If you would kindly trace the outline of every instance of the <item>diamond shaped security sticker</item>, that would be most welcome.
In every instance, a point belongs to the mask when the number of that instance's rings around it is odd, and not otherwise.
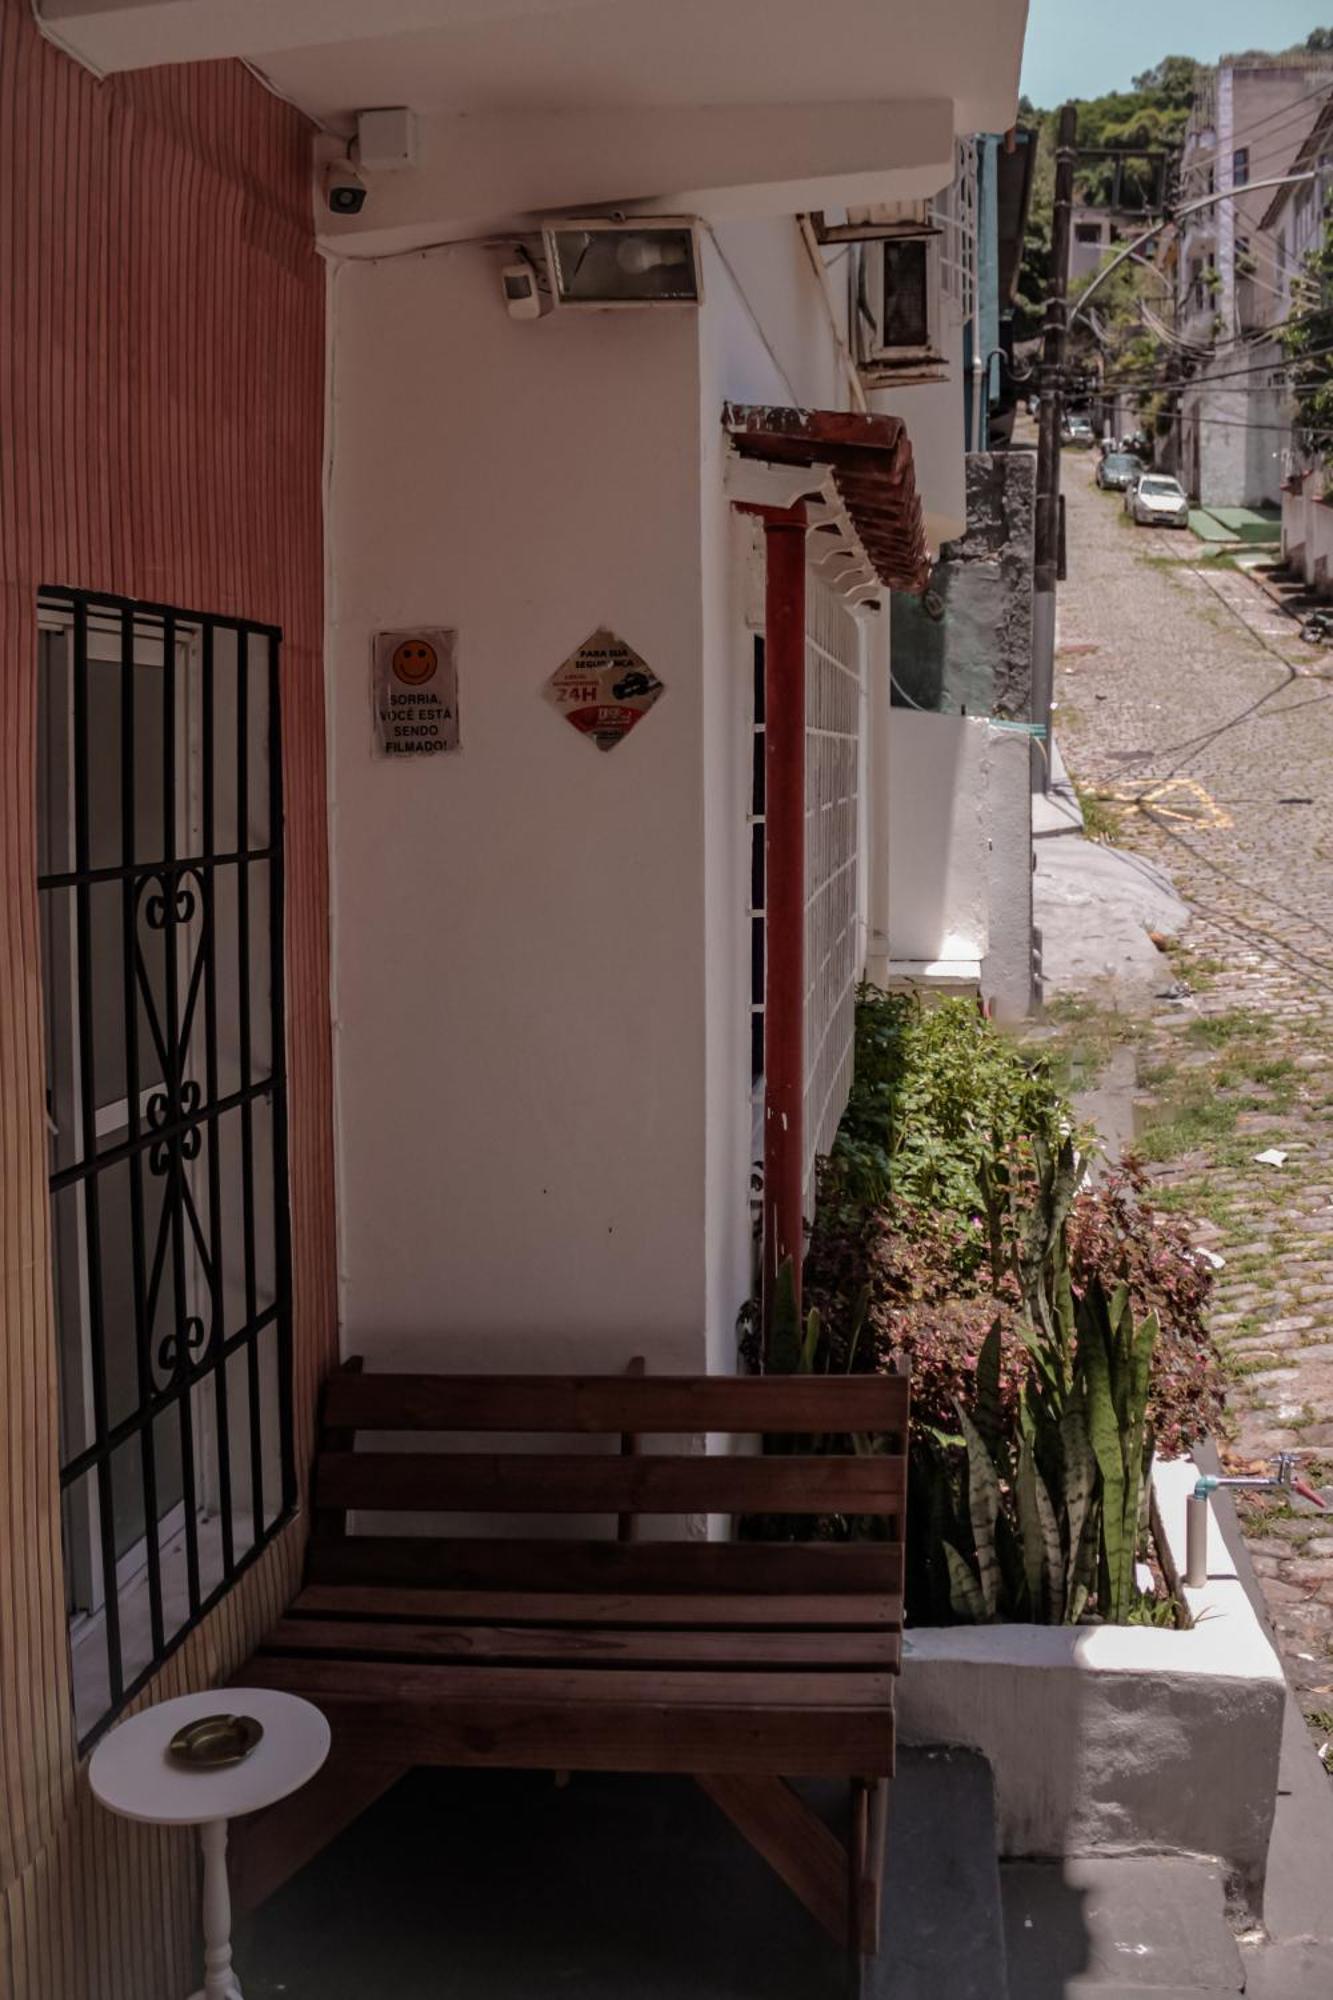
[[[606,628],[599,628],[555,671],[545,685],[544,695],[572,726],[606,752],[615,748],[643,718],[665,690],[662,682],[629,644]]]

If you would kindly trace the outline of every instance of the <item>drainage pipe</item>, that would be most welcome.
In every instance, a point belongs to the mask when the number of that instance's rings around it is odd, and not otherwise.
[[[1185,1582],[1188,1587],[1198,1589],[1207,1583],[1207,1560],[1210,1499],[1208,1492],[1199,1490],[1205,1485],[1201,1479],[1195,1489],[1186,1499],[1186,1565]]]

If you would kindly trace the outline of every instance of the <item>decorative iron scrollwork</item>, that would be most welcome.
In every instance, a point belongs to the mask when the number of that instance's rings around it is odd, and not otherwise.
[[[149,1125],[154,1131],[161,1131],[169,1125],[174,1128],[183,1125],[183,1129],[173,1129],[165,1136],[155,1140],[149,1150],[148,1159],[150,1171],[158,1177],[166,1173],[174,1155],[185,1162],[198,1158],[202,1142],[202,1131],[198,1119],[202,1102],[200,1087],[195,1079],[184,1079],[174,1105],[167,1090],[155,1091],[149,1099],[147,1113]]]
[[[203,1348],[207,1335],[204,1320],[192,1314],[177,1327],[165,1335],[159,1344],[156,1357],[158,1367],[169,1376],[183,1373],[198,1356]]]
[[[177,877],[172,894],[174,922],[179,925],[190,922],[198,906],[195,888],[191,884],[198,881],[197,872],[188,868]],[[166,884],[164,876],[160,874],[148,877],[143,888],[153,881],[159,882],[160,888],[145,896],[143,905],[145,920],[151,930],[162,931],[166,926],[167,917]]]

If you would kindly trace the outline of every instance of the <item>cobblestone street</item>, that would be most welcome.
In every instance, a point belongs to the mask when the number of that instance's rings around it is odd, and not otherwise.
[[[1095,489],[1092,457],[1064,453],[1070,579],[1060,590],[1055,734],[1084,800],[1090,826],[1168,870],[1194,915],[1179,949],[1162,956],[1161,992],[1145,1019],[1111,1027],[1135,1051],[1143,1097],[1142,1140],[1164,1201],[1191,1219],[1199,1241],[1224,1260],[1215,1284],[1213,1324],[1231,1370],[1232,1470],[1269,1460],[1282,1447],[1310,1453],[1302,1473],[1320,1487],[1333,1481],[1333,750],[1333,654],[1306,646],[1255,584],[1206,553],[1191,534],[1137,529],[1123,512],[1120,496]],[[1245,1505],[1247,1533],[1295,1688],[1321,1742],[1333,1734],[1333,1519],[1266,1498]],[[1253,1156],[1273,1147],[1287,1156],[1282,1164],[1259,1164]]]

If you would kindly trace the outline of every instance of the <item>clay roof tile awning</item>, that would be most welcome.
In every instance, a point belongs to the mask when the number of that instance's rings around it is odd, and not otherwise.
[[[912,449],[903,420],[887,415],[727,403],[722,421],[738,454],[770,463],[805,466],[831,471],[836,489],[880,583],[891,589],[918,594],[927,588],[931,567],[915,480]]]

